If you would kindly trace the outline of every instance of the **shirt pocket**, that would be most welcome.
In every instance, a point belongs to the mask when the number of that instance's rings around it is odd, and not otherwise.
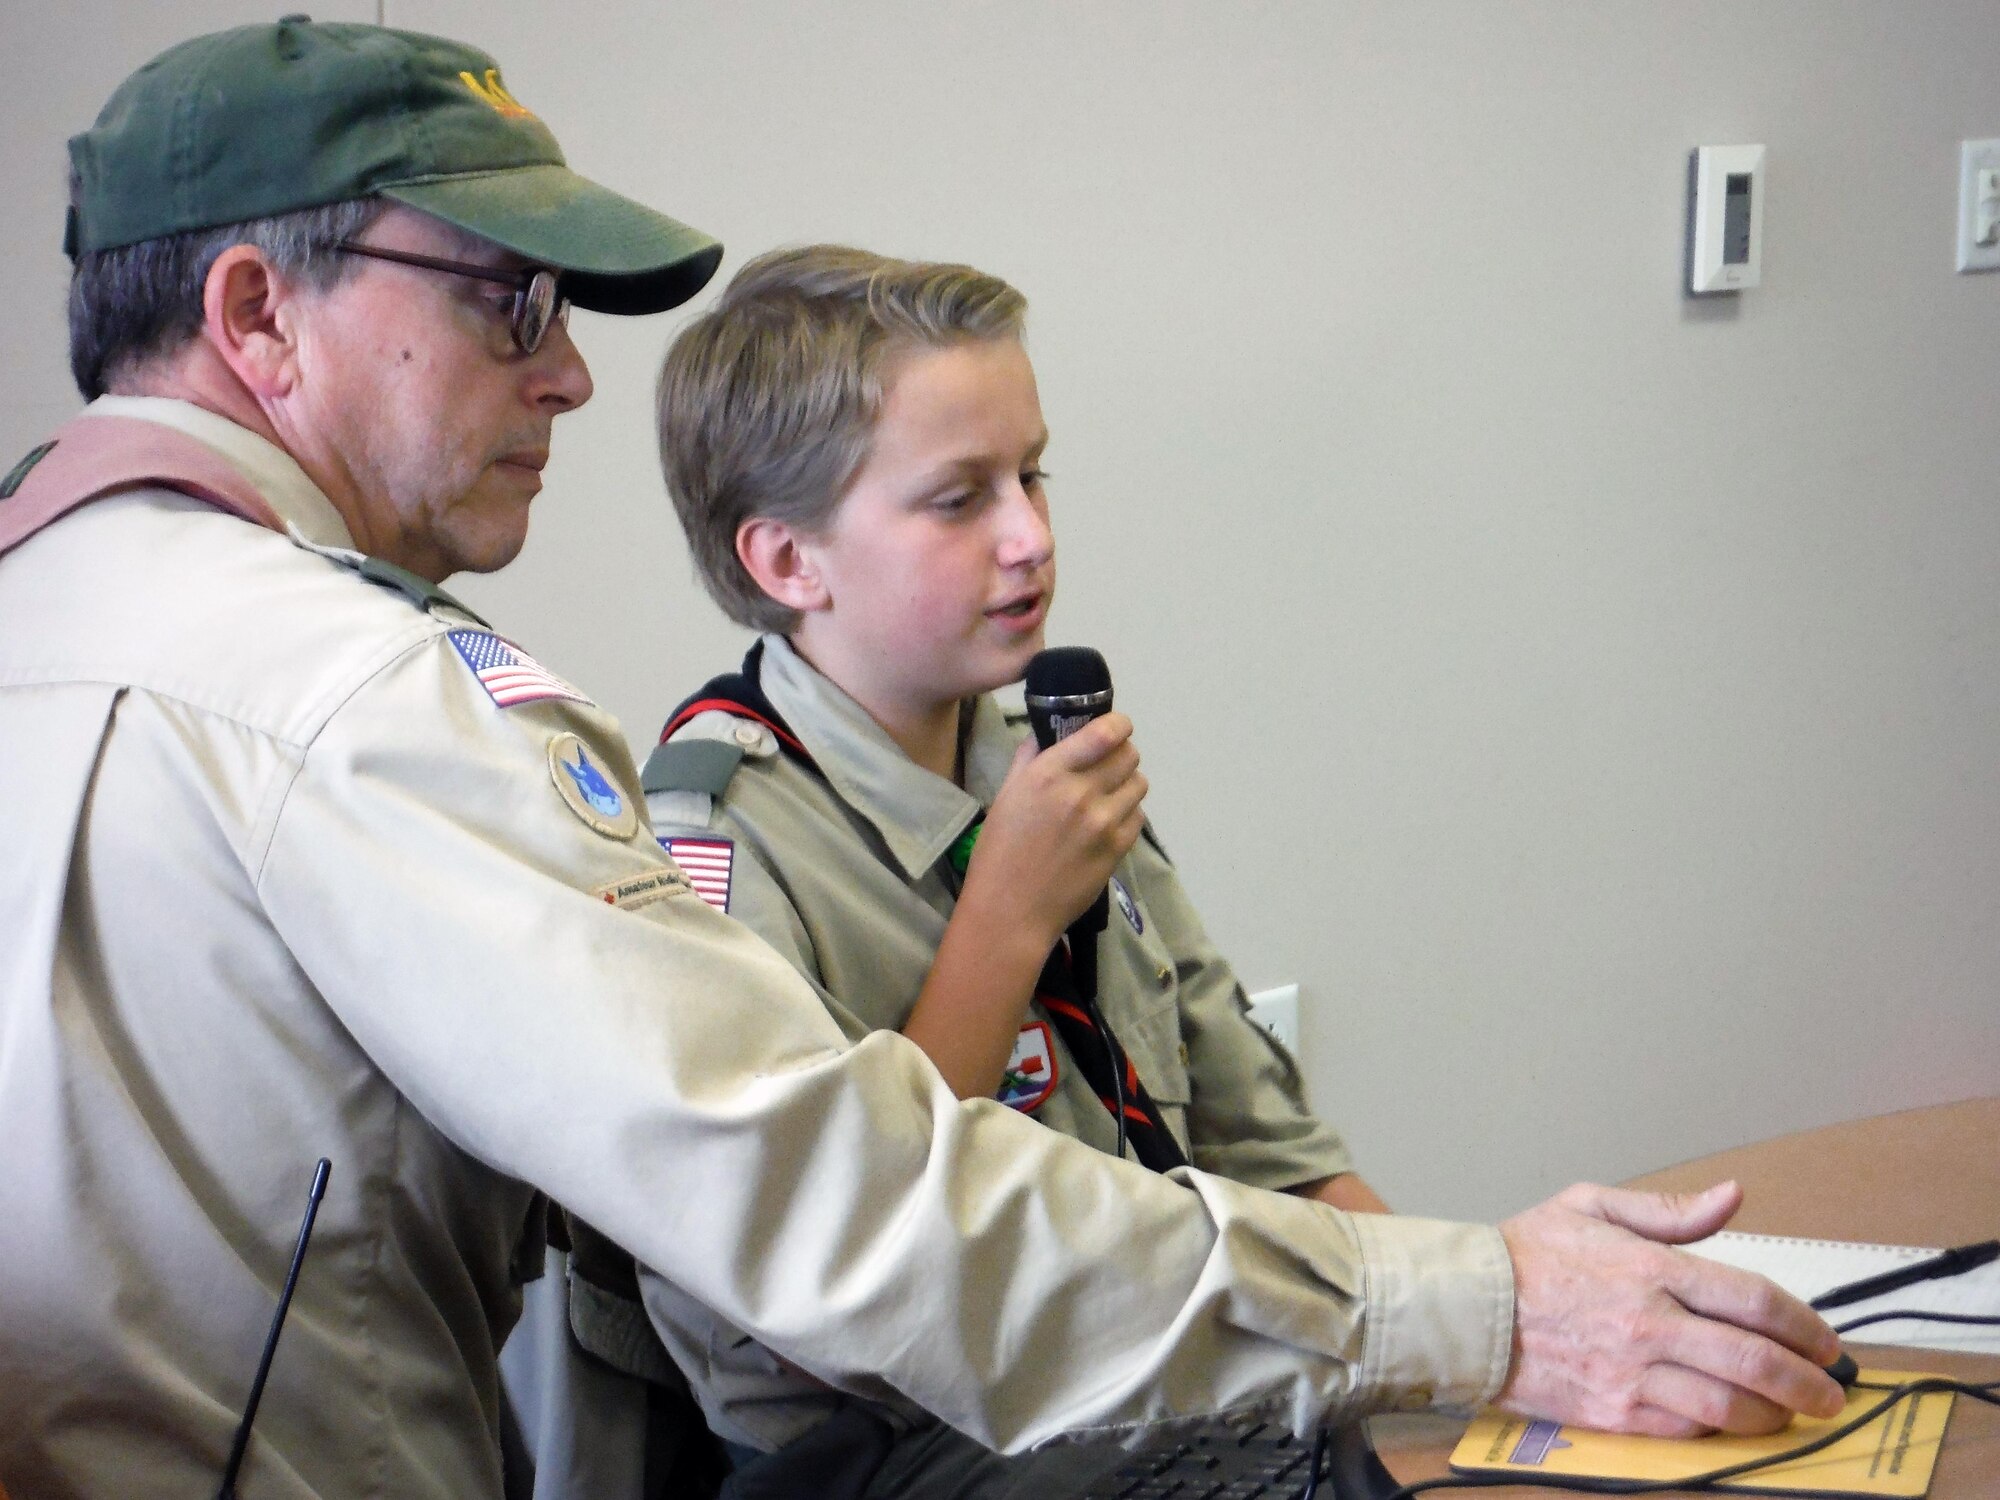
[[[1181,1027],[1179,970],[1157,927],[1125,879],[1125,901],[1114,887],[1106,932],[1100,937],[1100,1001],[1105,1015],[1138,1072],[1144,1086],[1184,1149],[1189,1146],[1188,1123],[1191,1088]]]

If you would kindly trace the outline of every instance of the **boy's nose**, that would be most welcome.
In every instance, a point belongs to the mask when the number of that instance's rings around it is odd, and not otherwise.
[[[1005,512],[1006,523],[1002,538],[1002,561],[1009,565],[1039,566],[1053,555],[1054,541],[1045,506],[1016,483],[1008,497]]]

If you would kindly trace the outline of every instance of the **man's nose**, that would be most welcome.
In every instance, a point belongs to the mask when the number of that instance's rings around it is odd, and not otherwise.
[[[538,405],[548,405],[558,412],[574,409],[588,401],[593,393],[594,385],[585,362],[570,335],[565,321],[553,318],[544,334],[542,343],[532,357],[534,385],[533,398]]]

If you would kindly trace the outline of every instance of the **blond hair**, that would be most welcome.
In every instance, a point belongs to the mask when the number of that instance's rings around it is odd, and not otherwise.
[[[730,618],[758,630],[787,632],[798,625],[798,613],[767,596],[736,555],[736,533],[751,518],[778,519],[810,535],[823,530],[865,458],[882,403],[885,367],[896,353],[975,340],[1021,337],[1026,300],[1004,281],[965,265],[900,260],[845,246],[816,245],[775,251],[750,261],[732,279],[716,306],[687,326],[668,348],[657,389],[658,427],[664,477],[703,584]]]

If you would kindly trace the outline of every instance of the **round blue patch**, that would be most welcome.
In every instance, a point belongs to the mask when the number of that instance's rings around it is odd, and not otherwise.
[[[636,807],[592,760],[582,739],[574,733],[565,732],[554,737],[547,746],[550,775],[563,801],[580,820],[601,835],[621,841],[632,837],[640,825]]]

